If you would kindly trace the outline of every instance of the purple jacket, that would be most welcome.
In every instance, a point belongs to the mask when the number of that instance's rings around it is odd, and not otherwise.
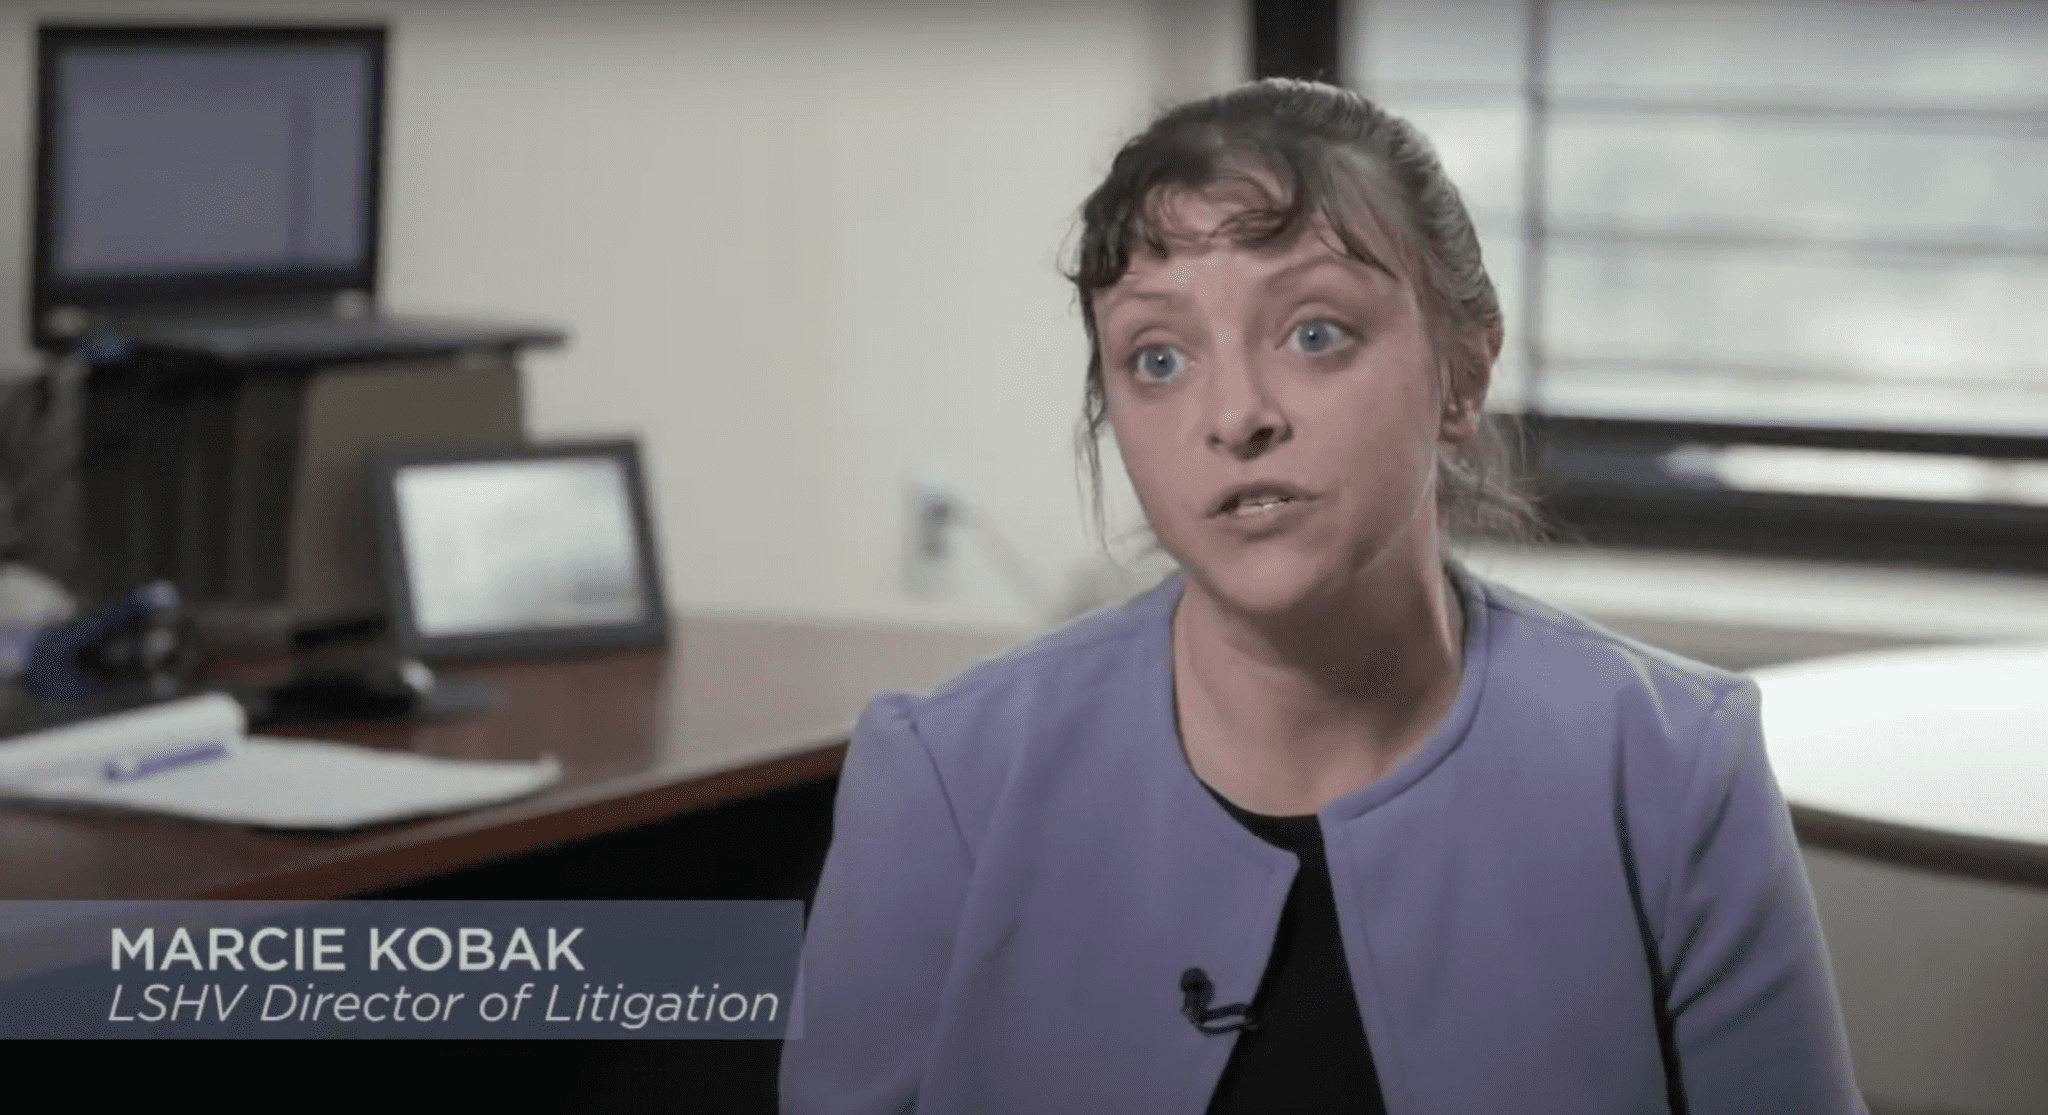
[[[1668,1110],[1655,988],[1663,984],[1673,1046],[1691,1115],[1861,1115],[1827,955],[1792,828],[1761,743],[1758,689],[1744,678],[1665,653],[1458,569],[1467,602],[1466,671],[1452,710],[1433,737],[1383,779],[1335,800],[1320,815],[1349,970],[1390,1115],[1627,1115]],[[1202,1033],[1181,1013],[1180,974],[1199,966],[1214,980],[1216,1005],[1250,1001],[1263,973],[1298,860],[1244,829],[1207,793],[1184,759],[1175,725],[1168,631],[1183,582],[1177,576],[1120,608],[1096,614],[969,672],[928,696],[883,695],[861,717],[841,777],[833,840],[809,925],[780,1086],[787,1115],[1202,1114],[1236,1038]]]

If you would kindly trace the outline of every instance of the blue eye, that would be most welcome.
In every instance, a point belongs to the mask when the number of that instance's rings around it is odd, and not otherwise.
[[[1291,344],[1300,351],[1310,355],[1322,354],[1332,350],[1349,337],[1344,329],[1332,322],[1318,319],[1304,322],[1296,327],[1290,338]]]
[[[1169,346],[1155,345],[1140,349],[1133,361],[1133,366],[1140,377],[1148,380],[1159,381],[1170,379],[1184,368],[1186,361],[1185,356]]]

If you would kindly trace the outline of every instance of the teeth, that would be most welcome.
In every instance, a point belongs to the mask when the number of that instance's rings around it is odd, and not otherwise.
[[[1241,501],[1234,511],[1239,514],[1254,514],[1264,512],[1289,501],[1287,497],[1273,496],[1263,496]]]

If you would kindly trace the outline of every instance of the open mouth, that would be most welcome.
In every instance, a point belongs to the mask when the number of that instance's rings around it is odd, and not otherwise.
[[[1213,514],[1218,517],[1247,519],[1270,515],[1309,498],[1304,494],[1286,488],[1264,484],[1242,488],[1229,494],[1216,507]]]
[[[1263,495],[1243,498],[1234,497],[1225,503],[1220,514],[1237,517],[1252,517],[1270,513],[1285,505],[1295,502],[1294,497],[1279,495]]]

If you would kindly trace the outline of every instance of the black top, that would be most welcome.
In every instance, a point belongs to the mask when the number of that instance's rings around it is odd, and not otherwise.
[[[1343,950],[1321,833],[1316,816],[1276,817],[1250,813],[1215,795],[1237,820],[1262,839],[1299,856],[1300,866],[1282,913],[1271,958],[1251,1008],[1258,1029],[1240,1033],[1208,1110],[1209,1115],[1243,1115],[1247,1113],[1300,1112],[1384,1115],[1386,1111]]]

